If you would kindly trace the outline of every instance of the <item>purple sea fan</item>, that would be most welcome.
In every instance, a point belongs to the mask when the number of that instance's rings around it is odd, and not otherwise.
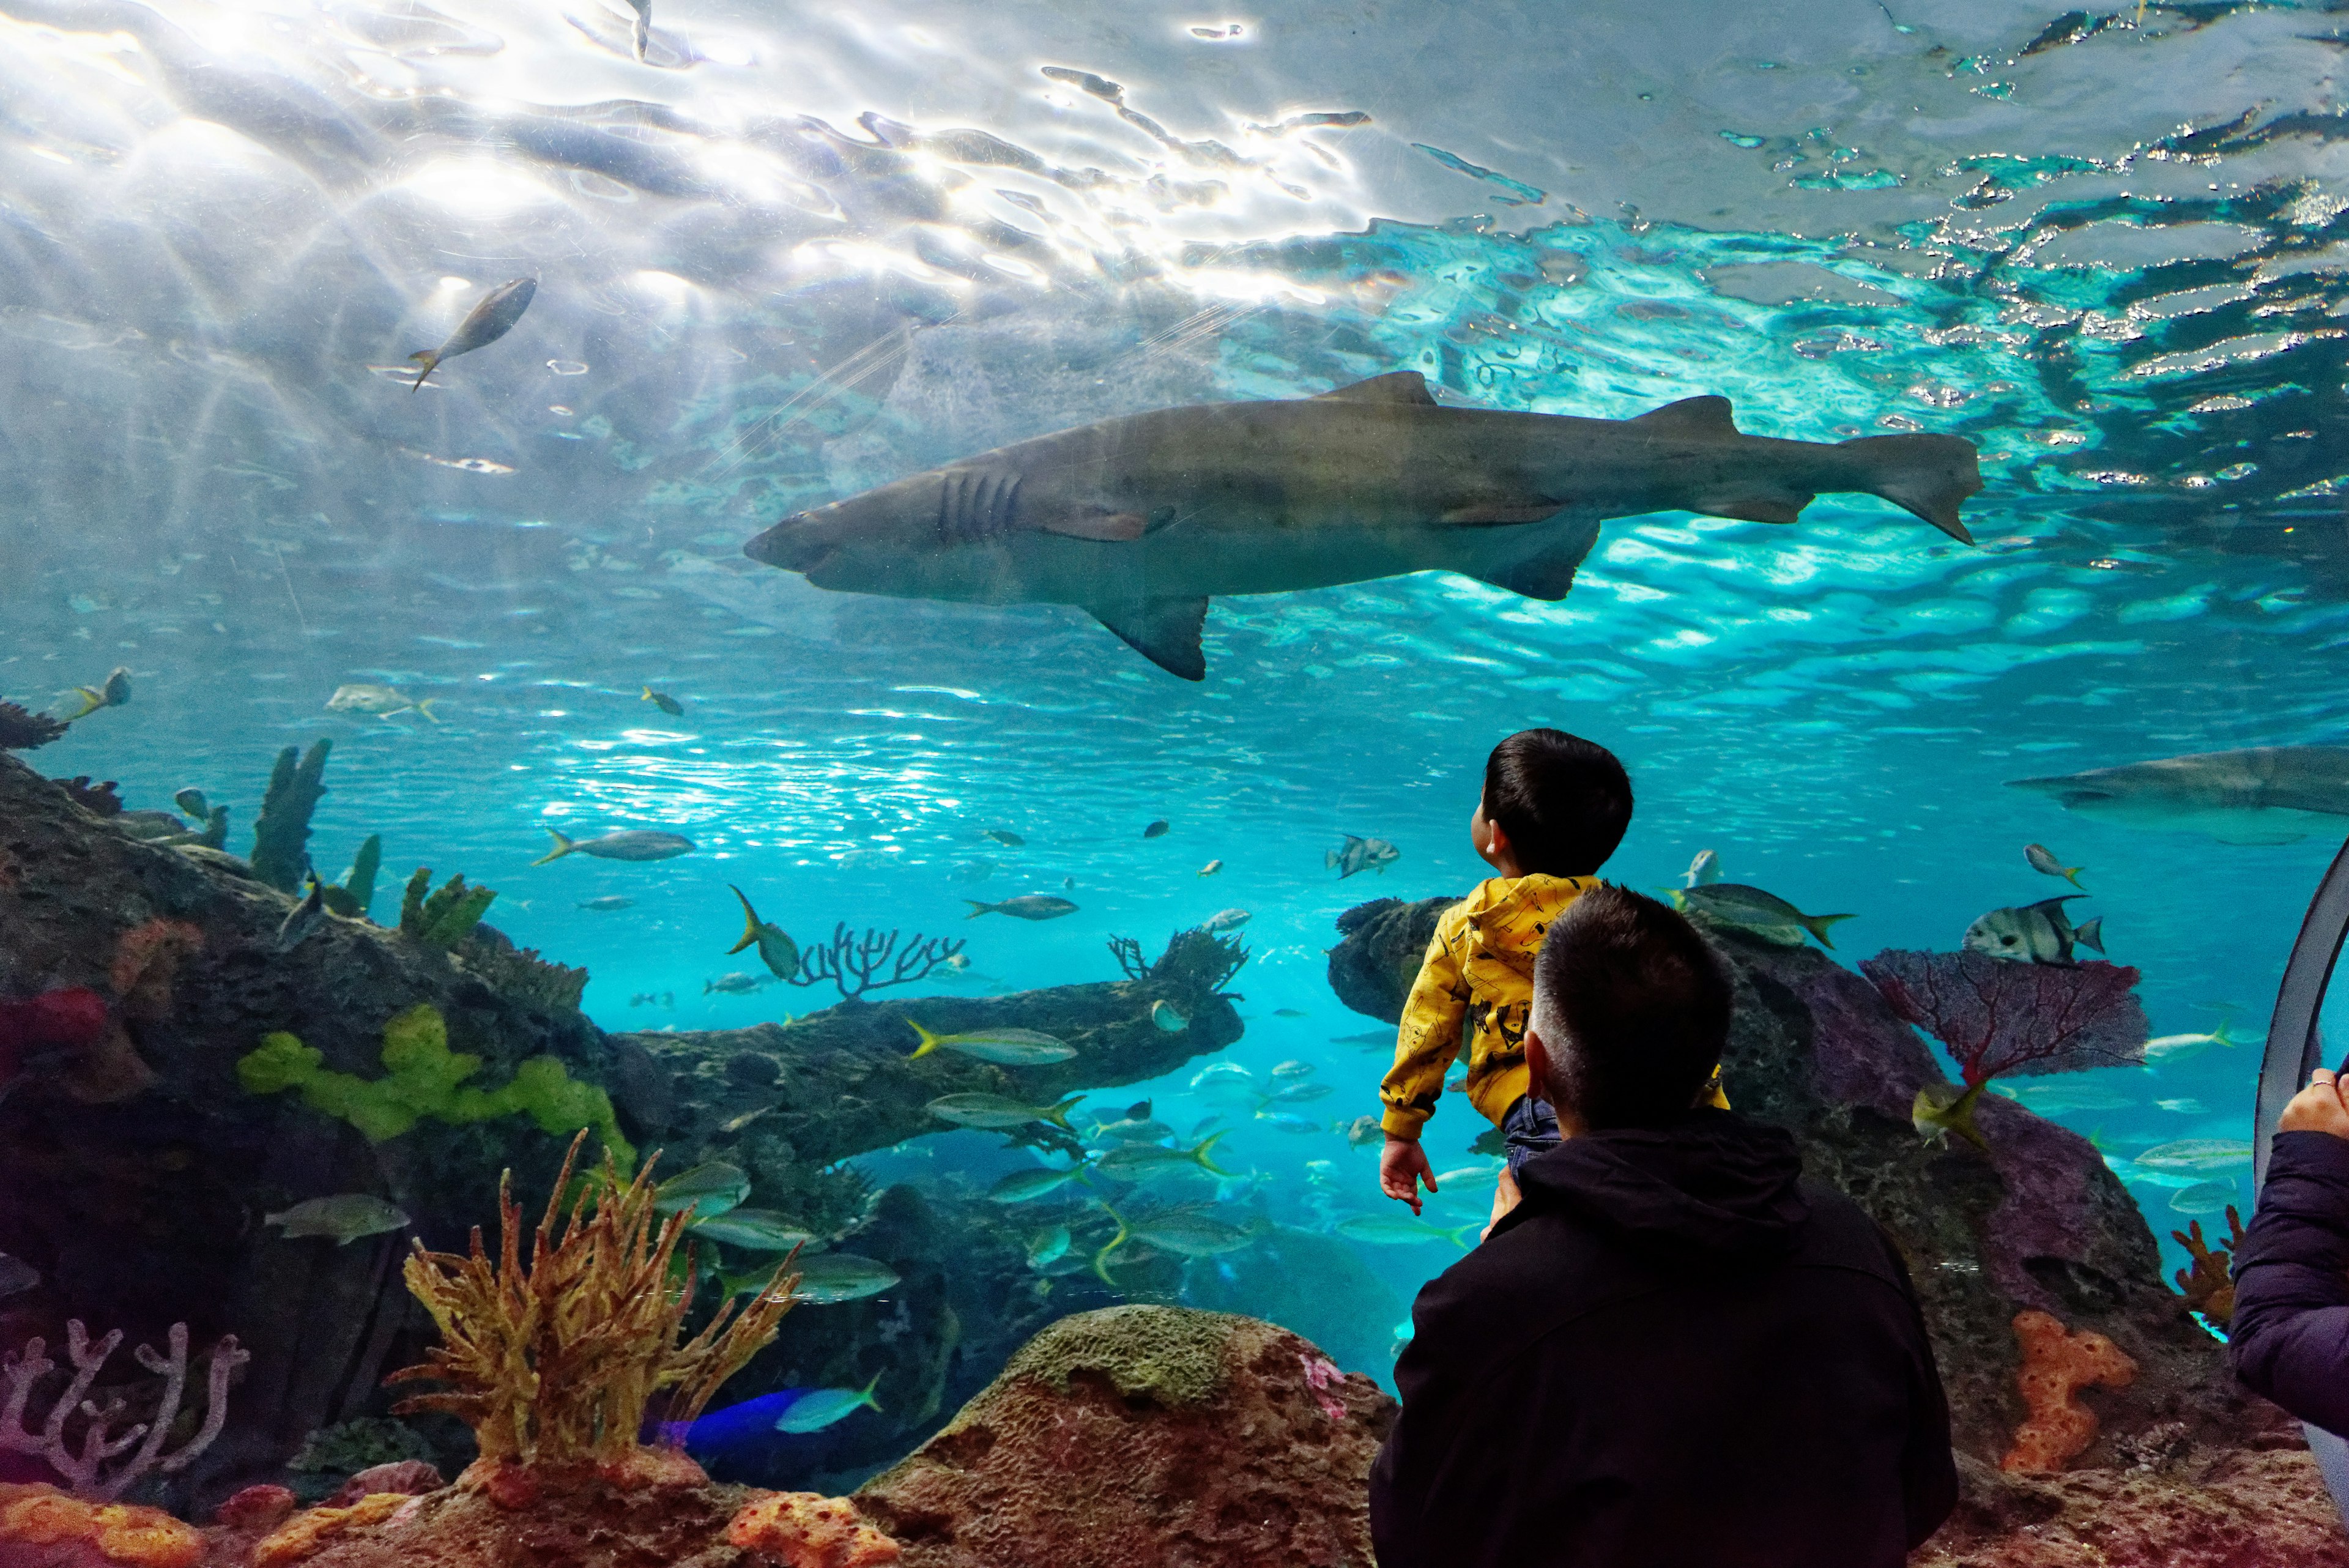
[[[67,727],[64,722],[46,715],[31,711],[15,702],[0,701],[0,750],[29,750],[44,745],[64,734]]]
[[[1942,1044],[1959,1065],[1965,1086],[1973,1089],[1999,1076],[2039,1075],[2142,1063],[2150,1023],[2134,993],[2140,971],[2101,961],[2065,966],[2018,963],[1971,951],[1941,952],[1889,950],[1858,965],[1897,1014]]]

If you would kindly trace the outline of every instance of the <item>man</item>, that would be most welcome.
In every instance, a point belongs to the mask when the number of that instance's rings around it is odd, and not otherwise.
[[[1833,1188],[1802,1179],[1797,1147],[1785,1131],[1702,1104],[1726,1042],[1732,992],[1721,966],[1689,923],[1656,901],[1606,885],[1583,894],[1553,924],[1537,959],[1526,1049],[1535,1085],[1555,1110],[1565,1141],[1522,1167],[1522,1199],[1475,1251],[1423,1290],[1414,1307],[1414,1337],[1395,1368],[1403,1410],[1371,1473],[1371,1520],[1381,1568],[1895,1568],[1947,1518],[1957,1498],[1945,1398],[1904,1265],[1887,1236]]]
[[[2235,1260],[2236,1302],[2229,1326],[2233,1366],[2244,1385],[2302,1419],[2338,1436],[2349,1436],[2349,1123],[2337,1073],[2321,1066],[2282,1114],[2255,1213]]]

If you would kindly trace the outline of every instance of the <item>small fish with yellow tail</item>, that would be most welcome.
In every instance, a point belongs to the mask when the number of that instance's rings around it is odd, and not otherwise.
[[[1942,1143],[1952,1133],[1987,1155],[1991,1147],[1974,1120],[1974,1111],[1988,1083],[1962,1087],[1937,1081],[1920,1087],[1912,1103],[1912,1125],[1928,1143]]]
[[[925,1107],[932,1116],[957,1125],[985,1130],[1005,1130],[1021,1127],[1034,1122],[1046,1122],[1069,1130],[1068,1111],[1081,1102],[1082,1096],[1072,1096],[1050,1106],[1027,1106],[1003,1096],[979,1092],[949,1095],[927,1103]]]
[[[72,722],[101,709],[127,705],[131,696],[130,673],[127,667],[116,667],[98,686],[75,686],[68,696],[80,705],[72,712],[62,715],[67,722]]]
[[[1216,858],[1211,860],[1198,871],[1197,876],[1203,878],[1219,874],[1225,866],[1222,858]]]
[[[1153,1002],[1150,1012],[1152,1021],[1161,1032],[1178,1034],[1187,1029],[1189,1020],[1169,1002],[1162,999]]]
[[[828,1428],[861,1407],[882,1411],[874,1397],[880,1374],[876,1374],[863,1390],[827,1388],[812,1390],[794,1401],[773,1424],[776,1431],[796,1434],[812,1433]]]
[[[755,946],[763,963],[777,979],[792,981],[800,971],[801,955],[795,942],[779,926],[761,920],[745,894],[738,887],[729,884],[742,907],[746,923],[742,937],[728,950],[730,956]]]
[[[445,360],[482,348],[504,336],[519,321],[534,296],[535,279],[521,278],[500,285],[482,296],[439,348],[416,351],[409,357],[419,366],[411,391],[419,390],[434,369]]]
[[[646,685],[642,690],[641,701],[651,702],[661,711],[671,716],[683,716],[684,705],[676,698],[665,692],[657,691]]]
[[[2062,877],[2075,887],[2079,887],[2078,873],[2085,869],[2084,866],[2065,867],[2054,854],[2043,845],[2033,843],[2025,846],[2025,859],[2033,869],[2047,876]]]
[[[1036,1065],[1069,1060],[1079,1054],[1076,1048],[1050,1035],[1019,1028],[987,1028],[947,1034],[935,1033],[909,1017],[905,1023],[915,1031],[922,1044],[905,1059],[914,1061],[943,1048],[982,1061],[1003,1065]]]
[[[994,903],[965,899],[972,907],[968,919],[975,919],[989,913],[999,913],[1030,921],[1040,921],[1061,918],[1077,911],[1079,906],[1070,900],[1052,895],[1030,894]]]
[[[338,685],[326,705],[329,711],[365,713],[388,721],[394,714],[413,711],[433,723],[440,722],[431,707],[437,699],[413,700],[391,686],[377,683],[359,682]]]

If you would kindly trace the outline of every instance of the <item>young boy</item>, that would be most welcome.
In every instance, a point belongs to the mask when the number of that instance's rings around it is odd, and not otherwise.
[[[1492,750],[1470,832],[1476,853],[1500,873],[1442,914],[1402,1012],[1395,1058],[1381,1086],[1386,1139],[1380,1166],[1383,1193],[1421,1210],[1418,1185],[1437,1191],[1433,1169],[1418,1139],[1454,1059],[1466,1059],[1465,1091],[1472,1104],[1504,1132],[1509,1151],[1495,1199],[1495,1218],[1516,1204],[1518,1167],[1560,1140],[1549,1106],[1532,1096],[1524,1044],[1536,956],[1553,920],[1598,882],[1597,871],[1621,842],[1634,809],[1630,783],[1619,760],[1599,744],[1552,729],[1531,729],[1509,736]]]

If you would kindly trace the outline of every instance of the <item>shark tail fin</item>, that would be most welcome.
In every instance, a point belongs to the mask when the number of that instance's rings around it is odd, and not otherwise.
[[[1960,516],[1961,503],[1982,489],[1976,446],[1962,438],[1932,433],[1857,438],[1838,443],[1837,450],[1847,455],[1857,465],[1854,487],[1891,502],[1964,544],[1975,542]]]
[[[543,865],[574,852],[574,843],[571,838],[558,831],[547,828],[554,841],[554,847],[547,854],[531,863],[534,866]]]

